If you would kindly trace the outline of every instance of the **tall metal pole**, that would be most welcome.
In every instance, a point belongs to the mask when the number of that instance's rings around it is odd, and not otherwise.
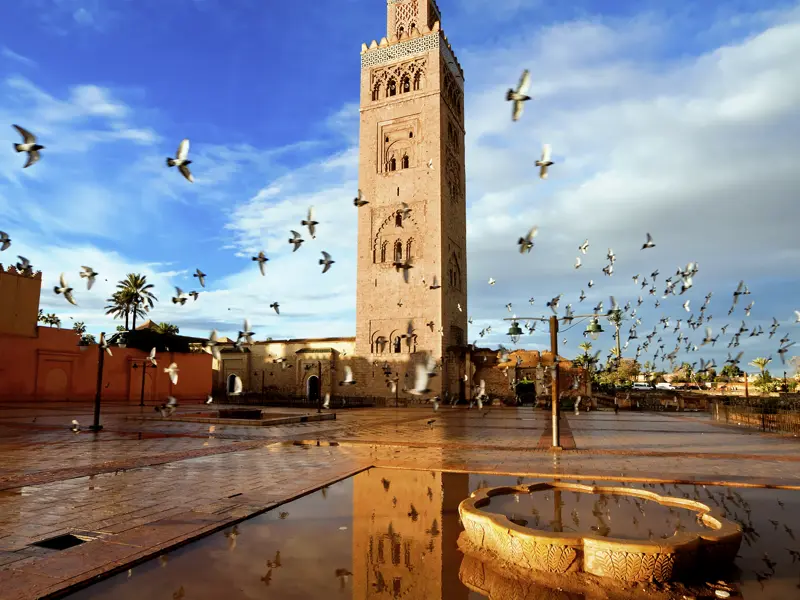
[[[145,380],[145,376],[147,365],[147,361],[143,361],[142,376],[141,386],[140,401],[140,407],[144,407],[144,402]]]
[[[558,320],[557,316],[551,316],[549,322],[550,328],[551,348],[551,352],[553,356],[553,373],[551,389],[552,391],[551,413],[552,425],[552,448],[560,448],[560,439],[559,420],[560,414],[559,399],[559,382],[558,359]]]
[[[103,428],[100,424],[100,408],[102,391],[105,349],[104,345],[105,337],[105,332],[101,332],[98,347],[99,354],[98,359],[98,370],[94,410],[94,419],[93,424],[89,429],[95,432],[99,432]]]

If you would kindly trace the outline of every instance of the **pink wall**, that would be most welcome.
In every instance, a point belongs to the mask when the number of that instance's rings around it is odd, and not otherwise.
[[[37,326],[37,338],[0,335],[0,399],[29,400],[88,400],[95,398],[99,350],[97,346],[77,347],[78,337],[73,330]],[[152,404],[163,401],[170,395],[185,401],[205,399],[212,391],[212,357],[205,353],[162,353],[157,358],[158,368],[148,367],[145,373],[145,403]],[[103,374],[103,398],[108,400],[138,402],[140,398],[142,375],[141,364],[147,353],[133,349],[112,347],[112,356],[105,355]],[[173,361],[179,366],[178,384],[173,386],[164,370]],[[140,368],[132,368],[135,362]]]

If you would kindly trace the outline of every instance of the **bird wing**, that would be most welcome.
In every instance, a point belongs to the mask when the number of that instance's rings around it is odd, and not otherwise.
[[[23,139],[26,144],[34,144],[37,140],[36,136],[31,133],[22,127],[15,124],[13,127],[19,132]]]
[[[524,103],[519,101],[513,101],[513,107],[512,120],[515,121],[519,120],[523,112],[524,107]]]
[[[651,243],[653,241],[650,233],[646,233],[646,241],[647,243]]]
[[[28,158],[23,168],[27,168],[36,163],[40,158],[40,153],[35,150],[31,150],[28,154]]]
[[[153,347],[150,352],[149,357],[150,359],[154,359],[156,355],[156,349],[157,348]]]
[[[250,334],[250,323],[248,319],[245,319],[244,322],[244,332],[246,336],[249,332]]]
[[[331,256],[325,251],[323,251],[321,252],[323,256],[325,261],[330,261]]]
[[[61,273],[59,279],[60,287],[63,288],[68,288],[64,273]]]
[[[236,394],[241,394],[243,387],[241,379],[236,375],[234,381],[234,386],[233,393]]]
[[[262,275],[263,277],[265,274],[265,262],[259,262],[259,268]]]
[[[309,223],[314,221],[314,206],[310,206],[308,210],[308,212],[307,219]]]
[[[525,95],[530,87],[530,74],[529,70],[525,69],[522,74],[517,87],[517,93]]]
[[[188,155],[190,144],[189,139],[183,139],[180,143],[177,150],[176,155],[177,160],[185,160]]]
[[[183,164],[181,164],[178,168],[181,173],[185,178],[185,179],[193,183],[194,179],[187,165]]]
[[[542,156],[541,160],[544,164],[544,162],[549,162],[551,157],[551,148],[550,144],[545,144],[543,145]]]
[[[345,381],[351,381],[353,380],[353,376],[352,369],[349,365],[345,365],[344,367],[345,373]]]
[[[292,233],[293,239],[294,240],[296,240],[300,238],[301,237],[299,233],[293,230],[290,230],[291,235]]]
[[[485,380],[481,379],[479,383],[479,396],[483,396],[485,393]]]
[[[428,379],[429,378],[428,371],[425,365],[421,364],[416,364],[415,388],[414,386],[415,391],[420,392],[427,389]]]

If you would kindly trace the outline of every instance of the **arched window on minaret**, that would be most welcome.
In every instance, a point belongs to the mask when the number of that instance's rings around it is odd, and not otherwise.
[[[404,75],[401,80],[401,93],[407,93],[411,91],[411,87],[409,77],[406,75]]]
[[[401,160],[401,168],[405,169],[410,167],[409,166],[409,159],[408,155],[404,155]]]
[[[380,99],[380,85],[376,84],[373,89],[372,92],[372,101],[376,101]]]
[[[391,97],[396,95],[397,91],[396,81],[392,78],[393,79],[390,79],[387,85],[387,97]]]
[[[389,161],[388,170],[391,171],[395,171],[396,169],[396,160],[394,156],[392,156]]]
[[[407,259],[411,259],[412,257],[413,242],[413,238],[407,241],[406,246],[406,255]]]
[[[413,89],[414,91],[418,91],[422,89],[422,76],[423,76],[422,72],[418,70],[415,74],[413,80]]]
[[[396,336],[393,343],[393,352],[396,353],[401,353],[401,338],[398,336]]]
[[[397,37],[401,39],[405,31],[405,29],[403,25],[400,25],[398,28],[398,32]]]
[[[388,244],[387,240],[381,243],[381,250],[380,257],[381,263],[386,262],[386,256]]]
[[[402,227],[403,223],[402,222],[402,214],[403,213],[399,212],[395,214],[395,226],[398,227]]]
[[[402,257],[403,253],[402,242],[398,240],[394,245],[394,262],[402,262]]]

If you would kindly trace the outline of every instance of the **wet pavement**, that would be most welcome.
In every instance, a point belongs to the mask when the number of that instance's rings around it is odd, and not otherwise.
[[[485,411],[458,409],[360,409],[338,411],[336,420],[264,427],[137,420],[137,414],[152,416],[152,407],[115,405],[103,406],[104,431],[71,433],[68,426],[74,417],[85,427],[91,423],[91,405],[68,403],[6,404],[0,408],[0,598],[43,598],[116,569],[122,569],[167,551],[172,556],[218,539],[217,533],[177,552],[169,548],[217,530],[228,530],[238,521],[274,508],[258,519],[282,521],[269,530],[288,526],[276,514],[299,511],[282,503],[374,465],[397,473],[389,489],[401,489],[402,469],[418,469],[433,481],[469,473],[469,490],[483,479],[504,484],[553,478],[604,481],[642,481],[642,485],[677,484],[682,493],[694,495],[695,483],[726,486],[749,502],[751,513],[738,508],[738,514],[757,534],[740,551],[746,597],[800,597],[800,560],[787,551],[800,549],[791,537],[800,527],[797,495],[800,488],[800,445],[797,440],[713,423],[701,414],[628,413],[598,412],[566,415],[575,448],[553,453],[539,444],[548,433],[549,414],[539,410],[495,408]],[[304,568],[331,579],[332,593],[339,594],[343,579],[351,597],[372,597],[368,591],[385,584],[391,598],[395,579],[356,576],[356,563],[336,565],[311,561]],[[415,547],[429,543],[425,513],[428,484],[414,511],[397,494],[397,506],[383,515],[396,527],[401,517],[424,528],[409,535],[412,561],[422,560]],[[70,532],[94,539],[63,551],[46,550],[31,544]],[[365,510],[356,500],[324,503],[353,522],[347,531],[356,528]],[[169,576],[156,596],[143,592],[141,597],[170,597],[183,584]],[[447,559],[448,577],[458,573],[460,561]],[[456,504],[468,493],[459,484],[450,499]],[[237,597],[238,577],[223,597]],[[306,414],[303,410],[281,408],[275,414]],[[453,530],[442,530],[450,553]],[[239,532],[250,531],[252,520],[238,523]],[[240,533],[235,548],[241,548],[248,534]],[[330,519],[324,511],[316,517],[321,525]],[[179,408],[179,412],[203,410],[202,406]],[[781,581],[781,595],[768,595]],[[310,597],[284,592],[274,597]],[[371,496],[384,492],[380,481]],[[735,512],[734,502],[726,498],[723,502]],[[233,557],[224,544],[218,551]],[[294,534],[288,527],[287,548]],[[409,594],[403,597],[438,597]],[[278,582],[279,568],[271,576]]]

